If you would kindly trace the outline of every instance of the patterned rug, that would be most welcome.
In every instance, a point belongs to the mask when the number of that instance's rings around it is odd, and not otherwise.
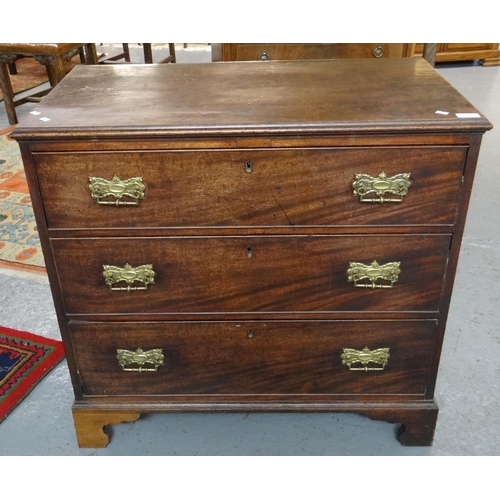
[[[13,410],[29,393],[64,357],[63,342],[39,336],[31,333],[19,331],[0,326],[0,422],[4,420]]]
[[[35,271],[45,273],[45,266],[27,184],[18,145],[14,140],[10,139],[8,134],[14,127],[0,131],[0,266],[24,270]]]

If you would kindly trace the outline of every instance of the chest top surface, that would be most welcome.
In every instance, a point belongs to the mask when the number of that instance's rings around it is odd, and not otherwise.
[[[424,60],[407,58],[381,60],[355,60],[286,61],[152,65],[78,66],[45,98],[37,109],[42,114],[30,116],[18,126],[13,135],[17,139],[76,137],[106,137],[110,135],[153,136],[192,136],[220,134],[274,134],[370,133],[487,131],[492,124]]]

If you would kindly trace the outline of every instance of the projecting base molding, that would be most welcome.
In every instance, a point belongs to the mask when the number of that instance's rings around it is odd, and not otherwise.
[[[396,432],[396,437],[403,446],[428,446],[432,445],[438,412],[438,407],[434,401],[403,403],[349,403],[345,402],[331,403],[284,403],[280,402],[252,403],[130,403],[111,402],[97,404],[77,401],[73,406],[74,423],[79,446],[85,448],[103,448],[107,446],[110,438],[107,426],[136,421],[143,413],[198,412],[301,412],[318,413],[322,412],[343,413],[355,413],[364,415],[371,419],[400,424]]]

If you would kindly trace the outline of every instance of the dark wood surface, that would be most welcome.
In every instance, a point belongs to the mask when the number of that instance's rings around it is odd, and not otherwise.
[[[352,133],[442,131],[483,131],[492,127],[485,118],[457,118],[454,113],[478,111],[423,60],[408,58],[380,60],[282,61],[265,63],[191,64],[147,66],[116,66],[112,71],[102,66],[85,66],[74,68],[70,79],[65,79],[41,104],[39,111],[50,120],[45,122],[34,116],[28,117],[14,133],[16,138],[45,137],[109,137],[195,135],[265,134]],[[449,112],[449,116],[435,113],[439,110]]]
[[[112,323],[72,323],[71,328],[84,390],[87,395],[134,395],[139,394],[170,395],[253,394],[342,395],[386,395],[403,394],[424,399],[425,387],[430,377],[430,362],[429,353],[434,348],[436,321],[409,321],[275,322],[240,322]],[[354,371],[343,365],[341,357],[344,348],[362,349],[366,346],[372,348],[389,347],[390,356],[385,371]],[[139,347],[145,350],[162,348],[165,360],[156,372],[124,372],[117,360],[117,349],[135,350]]]
[[[239,313],[250,312],[263,314],[272,312],[349,311],[356,314],[360,311],[389,312],[405,311],[438,312],[450,241],[450,235],[388,235],[273,237],[209,237],[147,238],[53,239],[52,244],[67,314],[128,314]],[[401,273],[392,289],[371,289],[355,287],[346,279],[350,261],[370,264],[375,260],[380,264],[400,261]],[[156,281],[147,290],[116,292],[109,289],[103,277],[103,264],[123,267],[128,263],[134,267],[152,263]],[[251,258],[247,253],[250,247],[252,252]]]
[[[397,439],[408,445],[431,445],[437,418],[434,390],[460,246],[482,135],[492,125],[484,118],[457,118],[455,112],[478,112],[424,61],[390,59],[373,61],[323,61],[86,68],[69,74],[39,108],[48,123],[31,116],[12,134],[19,140],[75,394],[75,424],[81,446],[105,446],[104,424],[136,419],[138,413],[154,411],[351,411],[402,425]],[[365,170],[371,175],[411,172],[410,191],[401,203],[362,204],[351,193],[354,174]],[[89,196],[88,176],[143,176],[147,194],[137,207],[101,206]],[[393,289],[355,289],[347,280],[347,266],[353,261],[368,263],[401,262],[401,273]],[[102,278],[103,264],[126,265],[152,264],[157,275],[147,291],[125,292],[111,291]],[[355,349],[390,347],[394,362],[378,373],[351,372],[338,363],[338,353],[350,343]],[[156,373],[124,373],[116,363],[116,348],[135,349],[163,348],[167,363]],[[244,161],[253,163],[252,173],[245,172]]]
[[[338,225],[452,225],[455,219],[467,147],[402,147],[396,151],[391,147],[352,147],[331,149],[315,148],[268,150],[196,150],[177,152],[158,152],[35,154],[35,160],[47,211],[49,228],[184,227],[228,227]],[[362,204],[353,194],[352,184],[357,173],[365,173],[375,177],[383,171],[389,176],[407,172],[411,174],[412,186],[402,203]],[[111,178],[116,174],[122,179],[141,176],[146,186],[145,198],[136,206],[119,207],[97,205],[88,190],[89,177]],[[252,161],[252,172],[246,172],[245,163]]]

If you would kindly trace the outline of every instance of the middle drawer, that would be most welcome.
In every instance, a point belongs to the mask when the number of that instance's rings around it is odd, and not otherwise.
[[[405,311],[438,312],[451,235],[443,234],[419,235],[292,236],[114,238],[51,239],[66,311],[70,314],[218,313],[265,312]]]

